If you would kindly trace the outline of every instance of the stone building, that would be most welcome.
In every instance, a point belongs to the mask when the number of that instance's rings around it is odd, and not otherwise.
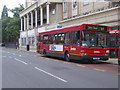
[[[82,23],[97,24],[101,24],[110,26],[114,29],[118,29],[119,28],[120,16],[119,18],[120,12],[119,13],[120,7],[120,2],[113,2],[102,0],[103,1],[99,0],[95,2],[94,0],[94,2],[90,0],[70,0],[67,2],[68,0],[58,0],[55,2],[52,0],[40,0],[36,1],[30,0],[26,0],[26,6],[24,10],[20,13],[21,21],[21,29],[19,42],[20,44],[20,49],[26,49],[26,45],[30,44],[30,50],[36,50],[37,39],[38,33],[47,31],[52,30],[58,27],[59,26],[65,27],[75,25],[84,24]]]

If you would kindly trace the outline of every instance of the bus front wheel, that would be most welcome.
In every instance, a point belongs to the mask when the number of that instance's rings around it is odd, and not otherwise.
[[[65,60],[69,62],[70,60],[70,56],[69,52],[66,52],[65,55]]]

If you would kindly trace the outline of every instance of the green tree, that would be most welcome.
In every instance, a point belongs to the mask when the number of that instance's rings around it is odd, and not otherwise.
[[[8,32],[6,30],[7,27],[9,22],[10,22],[12,18],[8,17],[7,17],[5,18],[4,18],[1,20],[2,24],[2,42],[7,42],[9,38],[8,36]]]
[[[23,6],[24,5],[19,5],[19,7],[14,7],[16,8],[9,10],[13,13],[13,17],[11,18],[12,17],[8,17],[2,18],[2,41],[5,42],[17,42],[19,37],[19,35],[20,31],[19,33],[20,27],[20,22],[19,13],[24,9]]]
[[[12,18],[8,24],[7,22],[7,28],[6,26],[5,31],[7,32],[7,36],[8,38],[9,36],[9,40],[7,37],[8,40],[8,42],[16,42],[17,41],[19,36],[18,36],[20,32],[19,33],[20,27],[20,19],[18,18]]]
[[[0,43],[2,43],[2,22],[0,18]]]
[[[23,5],[19,4],[19,7],[15,7],[14,9],[9,9],[9,12],[10,10],[13,14],[13,17],[15,17],[19,18],[19,13],[24,9],[23,4],[21,4]]]
[[[1,17],[2,18],[8,17],[8,10],[6,6],[7,5],[4,5]]]

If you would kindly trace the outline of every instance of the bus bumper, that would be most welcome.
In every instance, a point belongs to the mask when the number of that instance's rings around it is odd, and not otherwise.
[[[109,57],[107,56],[73,56],[72,54],[71,59],[82,60],[100,60],[105,61],[109,59]]]

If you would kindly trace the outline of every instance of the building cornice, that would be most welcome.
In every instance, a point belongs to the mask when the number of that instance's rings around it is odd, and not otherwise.
[[[93,13],[91,13],[87,15],[77,16],[79,17],[72,18],[65,20],[59,22],[59,24],[66,22],[67,22],[81,18],[83,18],[94,15],[106,12],[111,11],[117,9],[115,10],[120,9],[120,7],[114,7],[116,8],[112,8],[101,11]]]
[[[34,3],[28,7],[24,9],[24,10],[19,13],[21,18],[23,16],[28,13],[29,13],[34,10],[34,9],[38,7],[38,3],[37,5],[38,2],[36,2]]]
[[[42,0],[41,2],[39,1],[34,2],[33,4],[26,8],[18,14],[20,14],[20,18],[21,17],[32,11],[36,8],[46,3],[49,3],[54,1],[52,0]],[[62,0],[58,0],[54,3],[62,3]]]

